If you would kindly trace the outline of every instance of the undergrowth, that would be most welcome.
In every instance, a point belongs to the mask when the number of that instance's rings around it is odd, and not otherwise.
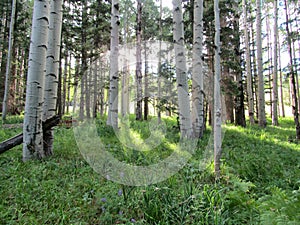
[[[181,224],[295,224],[300,221],[300,148],[293,138],[295,133],[292,118],[280,119],[280,127],[269,126],[265,129],[261,129],[257,126],[241,128],[230,125],[225,126],[225,137],[223,141],[222,176],[219,182],[215,182],[212,163],[208,162],[204,168],[200,166],[205,148],[208,144],[210,135],[210,128],[205,132],[203,138],[199,141],[197,150],[186,166],[175,175],[160,183],[141,187],[131,187],[114,183],[103,178],[92,169],[85,161],[78,150],[72,129],[67,129],[63,127],[55,128],[54,156],[41,161],[22,162],[22,145],[0,155],[0,224],[145,224],[162,224],[166,225]],[[114,134],[113,130],[105,125],[105,117],[97,121],[98,130],[104,143],[111,146],[110,150],[118,159],[135,164],[145,164],[155,162],[160,157],[166,157],[170,154],[172,149],[167,149],[167,143],[177,144],[179,137],[176,119],[165,119],[167,126],[164,142],[153,153],[137,152],[123,147]],[[149,131],[145,122],[138,122],[131,119],[130,126],[143,138],[147,138]],[[0,142],[21,132],[20,128],[9,129],[0,127]],[[12,119],[6,123],[20,122],[20,119]]]

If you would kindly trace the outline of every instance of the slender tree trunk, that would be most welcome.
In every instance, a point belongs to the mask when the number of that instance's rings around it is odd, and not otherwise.
[[[235,102],[234,106],[235,110],[235,124],[239,126],[246,127],[245,111],[244,102],[244,94],[243,81],[242,76],[241,63],[240,42],[240,27],[239,22],[240,16],[238,7],[238,3],[234,3],[235,14],[234,16],[233,27],[235,35],[234,43],[235,49],[234,53],[234,58],[235,64],[239,66],[234,70],[235,77],[237,85],[237,94],[235,97]]]
[[[15,22],[16,6],[16,0],[13,0],[12,3],[12,9],[10,25],[9,38],[9,46],[8,50],[6,67],[5,84],[5,88],[3,100],[2,111],[2,119],[5,120],[8,109],[8,102],[10,85],[11,69],[12,54],[14,43],[14,26]]]
[[[60,54],[61,36],[62,20],[62,0],[52,0],[50,6],[50,19],[49,28],[48,45],[46,65],[46,71],[45,84],[44,97],[43,120],[44,121],[54,116],[56,112],[57,97],[58,83],[59,70]],[[44,132],[43,136],[44,142],[44,147],[45,155],[49,156],[53,154],[53,142],[54,138],[53,129],[51,129]]]
[[[107,124],[113,127],[113,128],[117,128],[118,126],[118,82],[119,78],[118,69],[119,39],[119,23],[120,25],[119,16],[119,0],[112,0],[112,4],[111,27],[111,40],[110,47],[111,51],[110,58],[110,78],[109,101],[109,110]]]
[[[75,62],[75,67],[74,84],[73,101],[73,106],[72,113],[75,114],[76,112],[77,103],[78,99],[77,97],[78,91],[79,75],[79,67],[80,67],[79,63],[79,59],[80,58],[76,57]]]
[[[44,80],[46,68],[46,58],[48,42],[49,11],[49,0],[35,0],[34,3],[31,38],[29,62],[26,93],[25,113],[23,129],[23,160],[26,161],[35,158],[40,159],[45,157],[45,153],[43,149],[42,113],[44,98]]]
[[[203,93],[204,95],[203,84],[203,0],[196,0],[194,3],[194,35],[193,40],[194,38],[193,49],[193,60],[192,83],[192,123],[193,127],[194,137],[198,138],[202,137],[203,133],[204,125],[204,98]]]
[[[5,74],[7,62],[7,52],[6,50],[8,46],[6,41],[4,41],[2,45],[1,57],[1,61],[0,78],[0,109],[2,112],[3,105],[3,101],[5,86]],[[4,19],[3,36],[3,40],[7,40],[9,38],[8,35],[7,28],[8,30],[8,13],[9,15],[8,9],[3,17]]]
[[[276,0],[274,0],[273,6],[274,8],[274,49],[273,56],[274,60],[273,79],[273,89],[272,93],[273,93],[272,112],[272,123],[274,126],[278,126],[278,111],[277,113],[278,105],[278,1]]]
[[[149,100],[148,85],[149,85],[148,74],[148,69],[149,69],[148,67],[147,56],[148,58],[147,53],[147,44],[145,41],[144,47],[145,55],[144,53],[145,57],[145,72],[144,89],[145,94],[144,101],[144,120],[148,120],[149,108],[148,104]]]
[[[159,52],[158,72],[158,103],[159,105],[161,94],[161,79],[160,81],[162,66],[162,32],[162,0],[160,0],[160,10],[159,27]],[[158,123],[161,123],[161,109],[159,108],[157,109]]]
[[[79,113],[80,121],[83,121],[84,117],[84,112],[85,100],[84,96],[85,98],[85,81],[86,77],[85,75],[81,77],[80,86],[80,107],[79,111],[80,109]]]
[[[183,138],[188,138],[192,137],[193,130],[192,126],[190,110],[190,103],[188,87],[187,80],[187,70],[185,54],[184,35],[183,19],[182,8],[182,2],[179,0],[173,0],[173,22],[174,26],[173,31],[173,35],[175,47],[176,74],[177,85],[179,108],[179,117],[181,136]]]
[[[72,71],[71,73],[72,63],[72,56],[70,53],[69,58],[70,61],[67,74],[67,93],[66,100],[67,98],[66,103],[66,114],[69,114],[70,108],[70,99],[71,83],[71,79]]]
[[[282,117],[285,117],[285,108],[284,101],[283,84],[283,80],[281,64],[281,51],[280,38],[278,35],[278,57],[279,71],[279,75],[280,89],[279,87],[280,95],[280,99],[281,107]]]
[[[298,103],[296,87],[295,76],[293,66],[292,49],[291,36],[289,26],[289,22],[288,9],[287,0],[284,0],[285,5],[286,27],[287,37],[288,43],[289,63],[290,74],[289,75],[290,86],[292,98],[292,112],[293,112],[296,129],[296,137],[299,141],[300,139],[300,129],[299,118]]]
[[[258,83],[258,115],[259,125],[262,127],[266,127],[266,121],[265,106],[265,102],[264,81],[263,71],[262,58],[262,41],[261,20],[261,0],[256,0],[256,34],[257,54],[257,63]]]
[[[257,62],[256,57],[255,40],[255,34],[253,22],[251,22],[251,32],[252,52],[252,62],[253,74],[254,82],[252,82],[253,84],[254,101],[255,110],[256,118],[260,117],[258,115],[259,108],[258,110],[258,85]]]
[[[69,72],[68,68],[69,64],[68,58],[69,54],[67,49],[64,53],[64,69],[62,83],[63,81],[62,88],[62,104],[61,102],[62,108],[61,106],[62,110],[61,115],[65,114],[65,111],[67,107],[68,102],[67,101],[67,90],[68,70]]]
[[[269,15],[269,7],[267,6],[265,10],[266,12],[266,20],[267,42],[267,63],[268,76],[267,74],[268,82],[268,86],[266,89],[267,91],[265,92],[269,92],[270,106],[271,106],[270,109],[271,119],[273,116],[272,106],[273,102],[272,79],[273,72],[272,71],[273,62],[272,64],[272,55],[273,51],[272,50],[272,46],[270,41],[271,31]]]
[[[137,21],[136,36],[137,40],[136,55],[136,92],[137,90],[136,97],[137,104],[136,107],[136,120],[142,120],[142,73],[142,64],[141,49],[141,45],[142,19],[142,4],[141,0],[138,0],[137,3]]]
[[[93,66],[93,118],[97,118],[98,106],[97,101],[98,103],[98,86],[99,88],[98,83],[98,59],[96,59]]]
[[[89,120],[91,117],[91,106],[90,102],[91,103],[90,99],[91,95],[90,91],[91,89],[91,85],[90,87],[91,83],[92,73],[92,63],[90,63],[89,70],[90,71],[86,73],[85,86],[85,106],[86,116]]]
[[[243,4],[244,24],[245,46],[246,44],[246,70],[247,84],[248,104],[248,112],[251,126],[252,124],[253,126],[255,122],[254,117],[254,103],[252,82],[251,65],[251,58],[250,45],[248,29],[248,14],[246,0],[243,0]]]
[[[221,104],[220,76],[221,72],[220,57],[220,25],[219,4],[219,0],[214,0],[214,4],[215,24],[215,63],[214,96],[214,132],[214,158],[215,174],[216,180],[220,180],[220,173],[221,155],[222,151],[221,146],[222,141],[221,132],[222,131],[221,124],[222,123],[221,116],[222,113]]]

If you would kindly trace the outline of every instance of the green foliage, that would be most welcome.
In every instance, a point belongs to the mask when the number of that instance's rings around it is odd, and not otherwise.
[[[163,182],[145,187],[132,187],[120,185],[104,179],[93,171],[80,154],[75,141],[72,130],[61,127],[55,129],[55,155],[43,161],[36,161],[22,162],[21,146],[0,155],[0,224],[162,224],[167,225],[180,224],[216,224],[296,224],[300,219],[299,209],[300,205],[300,170],[299,166],[300,156],[299,146],[293,141],[294,129],[292,119],[280,119],[280,127],[269,126],[263,130],[256,126],[245,128],[227,126],[223,143],[222,176],[217,184],[214,179],[213,164],[208,160],[204,166],[201,164],[210,135],[210,130],[205,131],[194,156],[181,171]],[[109,151],[119,159],[135,164],[149,164],[158,160],[157,156],[166,157],[170,154],[171,149],[167,150],[167,143],[177,143],[179,139],[176,118],[164,118],[167,128],[163,144],[150,153],[133,151],[122,146],[116,137],[112,128],[106,126],[106,118],[102,118],[97,121],[97,127],[102,141],[106,146],[110,145]],[[149,137],[149,129],[145,121],[135,121],[134,115],[130,117],[129,125],[143,139]],[[21,128],[12,129],[0,128],[0,141],[4,140],[20,132]],[[8,122],[19,121],[18,119],[12,118]]]
[[[271,195],[268,195],[259,199],[260,204],[259,208],[261,212],[261,223],[267,225],[295,225],[299,223],[300,219],[300,214],[299,210],[300,206],[300,189],[292,191],[285,191],[277,187],[270,188]],[[297,183],[300,184],[300,179]]]

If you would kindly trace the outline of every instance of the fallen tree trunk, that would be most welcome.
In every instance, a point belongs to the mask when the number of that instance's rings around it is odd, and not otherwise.
[[[21,133],[1,143],[0,144],[0,154],[4,153],[5,152],[14,147],[23,143],[23,133]],[[58,125],[59,121],[60,121],[60,117],[57,115],[43,122],[42,126],[43,130],[44,131],[48,130],[53,127],[57,125]]]

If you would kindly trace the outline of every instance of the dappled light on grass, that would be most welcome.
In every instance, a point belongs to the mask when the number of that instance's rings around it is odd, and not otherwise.
[[[299,146],[295,142],[289,141],[289,137],[294,135],[293,120],[288,118],[279,121],[282,128],[269,126],[265,129],[261,129],[257,126],[243,128],[227,125],[223,145],[223,155],[220,181],[215,183],[213,171],[213,164],[209,159],[205,165],[199,166],[204,156],[205,148],[209,142],[210,130],[206,131],[202,140],[200,140],[193,156],[181,170],[166,180],[159,183],[147,186],[135,187],[127,186],[108,181],[94,171],[81,155],[77,146],[72,129],[66,129],[62,127],[55,129],[54,155],[42,162],[38,161],[22,162],[21,145],[0,156],[0,224],[17,224],[21,222],[27,224],[130,224],[136,220],[135,224],[231,224],[269,224],[284,224],[296,224],[299,220],[300,155]],[[101,135],[104,144],[110,153],[118,159],[133,165],[148,165],[160,161],[159,155],[165,158],[176,150],[176,144],[179,140],[178,129],[173,128],[176,124],[176,119],[165,120],[167,131],[165,135],[165,139],[160,146],[149,152],[140,152],[121,146],[113,130],[107,127],[104,119],[98,119],[96,123],[96,133]],[[149,137],[149,133],[142,123],[130,119],[131,126],[141,139]],[[22,129],[14,130],[0,128],[1,139],[17,133]]]

